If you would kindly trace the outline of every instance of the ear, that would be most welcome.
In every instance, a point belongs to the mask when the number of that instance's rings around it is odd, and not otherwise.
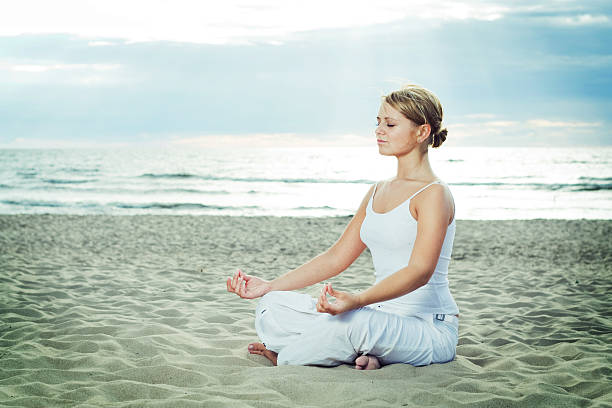
[[[422,143],[428,138],[431,131],[431,126],[427,123],[420,126],[419,129],[417,137],[417,141],[418,143]]]

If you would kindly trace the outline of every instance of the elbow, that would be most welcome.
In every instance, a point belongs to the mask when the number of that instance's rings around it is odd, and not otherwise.
[[[416,284],[416,289],[426,285],[432,277],[434,270],[424,269],[419,271],[418,271],[417,275]]]
[[[338,245],[334,245],[324,252],[323,256],[324,256],[326,260],[326,264],[329,268],[329,270],[333,272],[333,276],[335,276],[347,269],[361,252],[355,253],[351,253],[351,251]]]

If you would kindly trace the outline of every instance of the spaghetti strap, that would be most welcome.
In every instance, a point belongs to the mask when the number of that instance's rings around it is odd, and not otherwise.
[[[377,181],[374,185],[374,188],[369,201],[371,205],[372,201],[373,203],[373,198],[376,192],[378,184],[378,183]]]
[[[434,184],[439,184],[443,183],[439,180],[437,180],[435,181],[430,183],[420,189],[411,196],[407,201],[409,201],[418,194],[430,186]]]

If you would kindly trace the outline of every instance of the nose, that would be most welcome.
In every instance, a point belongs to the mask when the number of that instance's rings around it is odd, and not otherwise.
[[[382,135],[383,133],[381,126],[382,125],[377,125],[375,129],[375,135]]]

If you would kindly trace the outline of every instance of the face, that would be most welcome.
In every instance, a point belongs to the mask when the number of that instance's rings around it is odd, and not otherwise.
[[[381,105],[377,118],[377,126],[375,132],[380,154],[390,156],[400,156],[408,153],[421,144],[425,139],[428,125],[418,125],[406,117],[384,101]]]

